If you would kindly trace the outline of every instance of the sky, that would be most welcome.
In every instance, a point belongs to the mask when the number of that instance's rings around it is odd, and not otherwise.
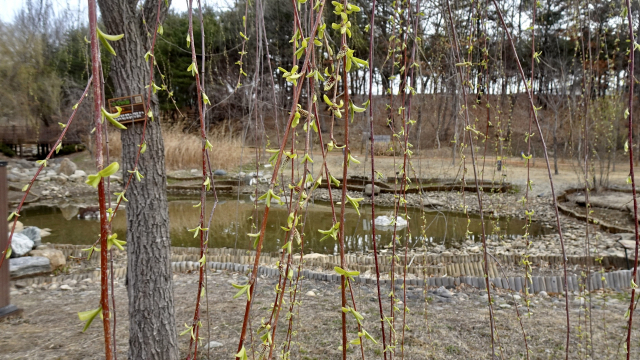
[[[0,0],[0,19],[4,22],[11,22],[14,17],[15,13],[23,7],[25,0]],[[87,6],[87,0],[50,0],[56,12],[66,9],[70,9],[76,11],[79,9],[84,12],[86,12]],[[173,0],[170,8],[180,12],[187,10],[187,0]],[[208,4],[223,3],[226,1],[218,0],[203,0],[203,5]]]

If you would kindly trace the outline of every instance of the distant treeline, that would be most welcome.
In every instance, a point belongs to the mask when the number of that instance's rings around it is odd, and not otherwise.
[[[506,0],[500,2],[526,75],[531,76],[532,36],[535,35],[535,72],[531,82],[538,105],[542,107],[544,123],[565,151],[579,147],[580,138],[574,136],[586,98],[594,104],[593,127],[607,132],[608,150],[622,146],[623,138],[617,133],[623,130],[621,96],[625,91],[629,44],[622,17],[622,3],[602,0],[537,0],[535,24],[532,31],[533,1]],[[207,121],[214,123],[227,121],[237,129],[242,127],[255,107],[253,101],[258,100],[262,112],[273,119],[273,97],[275,93],[280,118],[286,114],[292,92],[278,68],[291,69],[294,57],[291,40],[294,18],[291,0],[266,0],[264,8],[266,43],[257,36],[255,6],[239,0],[223,10],[207,6],[203,9],[204,49],[200,40],[201,28],[199,21],[194,21],[196,52],[206,57],[205,88],[213,107],[207,114]],[[51,1],[36,2],[29,0],[11,23],[0,23],[0,122],[38,122],[50,127],[65,118],[81,93],[89,76],[88,32],[84,16],[70,11],[54,13]],[[524,136],[523,126],[528,119],[525,106],[512,124],[512,110],[517,107],[515,94],[524,91],[512,53],[491,2],[455,0],[451,2],[458,33],[476,105],[486,107],[488,98],[495,104],[488,117],[498,142],[509,143],[514,132]],[[457,64],[453,61],[451,31],[444,0],[422,1],[419,23],[416,94],[422,100],[415,103],[425,111],[419,120],[424,123],[426,148],[450,143],[461,129],[457,128],[461,91],[455,75]],[[190,122],[196,100],[194,78],[187,69],[192,61],[186,41],[189,20],[186,13],[171,12],[167,17],[155,51],[159,86],[167,86],[158,92],[165,118]],[[375,90],[379,96],[399,86],[398,67],[389,56],[389,39],[397,35],[392,19],[406,16],[395,1],[377,0],[376,7],[375,45],[373,64]],[[371,1],[356,0],[362,11],[351,15],[351,33],[350,46],[358,57],[368,60]],[[359,70],[349,77],[352,95],[366,95],[368,70]],[[329,24],[339,22],[330,5],[325,8],[329,44],[338,49],[339,35]],[[298,5],[305,36],[309,31],[309,9],[316,4],[313,0]],[[110,94],[109,66],[111,55],[102,51],[107,98]],[[240,56],[245,8],[247,29],[242,68],[247,75],[240,74]],[[256,56],[262,57],[264,66],[255,73]],[[381,110],[376,117],[382,127],[387,116]],[[275,80],[275,88],[271,87],[270,75]],[[324,59],[319,66],[330,66]]]

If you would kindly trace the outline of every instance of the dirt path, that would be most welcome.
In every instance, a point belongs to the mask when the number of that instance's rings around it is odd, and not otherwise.
[[[12,302],[24,308],[24,318],[0,323],[0,359],[103,359],[102,327],[98,318],[86,333],[81,332],[83,324],[77,319],[77,312],[95,308],[99,299],[98,283],[84,281],[79,283],[66,283],[72,290],[50,289],[51,285],[12,290]],[[448,292],[429,290],[426,316],[423,289],[408,287],[408,328],[405,333],[405,359],[489,359],[490,335],[486,292],[465,288],[452,289]],[[340,359],[340,291],[336,284],[309,280],[303,283],[301,294],[302,305],[294,317],[297,332],[291,354],[291,359]],[[235,291],[231,284],[247,279],[236,273],[219,272],[209,276],[208,307],[210,336],[205,325],[203,333],[204,344],[215,340],[223,345],[211,349],[209,359],[229,359],[235,351],[244,309],[244,301],[232,298]],[[531,303],[532,317],[522,316],[532,359],[558,359],[564,356],[564,299],[555,297],[534,296]],[[629,297],[627,293],[605,295],[606,304],[603,308],[603,294],[594,294],[592,317],[594,353],[598,359],[619,359],[623,351],[619,345],[625,324],[624,316]],[[494,298],[497,328],[505,359],[521,359],[524,353],[521,330],[515,312],[514,300],[501,289]],[[196,274],[178,274],[174,279],[177,332],[182,332],[184,323],[191,319],[197,278]],[[359,311],[364,317],[363,326],[376,340],[381,341],[375,286],[357,284],[354,288]],[[117,352],[120,359],[127,357],[128,327],[126,289],[121,282],[116,287],[117,321]],[[572,296],[570,313],[572,323],[571,358],[577,358],[584,344],[585,319],[580,300]],[[252,329],[256,330],[261,318],[267,316],[274,296],[275,279],[261,279],[254,307]],[[367,341],[365,345],[367,359],[382,359],[380,347]],[[634,323],[634,359],[640,352],[640,321]],[[287,321],[282,315],[276,340],[277,348],[281,348]],[[356,323],[349,317],[349,340],[356,337]],[[182,355],[186,355],[188,337],[179,338]],[[349,350],[349,359],[360,359],[357,347]],[[397,319],[396,327],[400,341],[403,321]],[[521,315],[527,308],[520,306]],[[207,358],[205,350],[200,358]],[[396,295],[403,296],[399,288]],[[385,308],[389,306],[385,295]],[[401,351],[398,343],[396,354]],[[390,289],[382,289],[386,295]],[[401,311],[395,315],[401,319]]]

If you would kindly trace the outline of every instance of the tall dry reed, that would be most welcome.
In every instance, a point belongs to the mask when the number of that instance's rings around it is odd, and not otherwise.
[[[162,130],[165,149],[165,165],[167,169],[172,170],[199,168],[201,167],[201,142],[200,138],[197,134],[185,133],[182,126],[178,125],[172,126],[164,126]],[[211,150],[211,166],[215,169],[220,169],[231,170],[240,166],[241,152],[242,145],[241,141],[238,137],[232,136],[216,130],[214,130],[207,136],[213,147]],[[114,132],[110,132],[109,137],[109,152],[111,157],[120,158],[122,153],[122,146],[119,133]]]

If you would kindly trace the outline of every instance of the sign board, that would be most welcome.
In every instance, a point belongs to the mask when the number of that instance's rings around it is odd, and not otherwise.
[[[374,142],[387,143],[391,142],[391,135],[378,135],[374,134]],[[367,141],[371,140],[370,139],[370,133],[368,132],[363,132],[363,139]]]
[[[130,96],[111,99],[108,100],[109,112],[113,113],[117,112],[116,106],[122,108],[122,111],[120,115],[116,120],[123,124],[139,121],[143,121],[146,117],[146,113],[143,101],[143,96],[139,94]]]

